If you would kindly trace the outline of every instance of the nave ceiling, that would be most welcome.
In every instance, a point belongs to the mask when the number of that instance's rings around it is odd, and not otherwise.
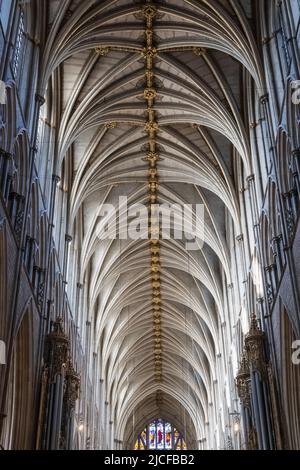
[[[221,353],[222,326],[227,320],[224,310],[224,287],[233,284],[230,255],[232,241],[228,239],[226,229],[229,220],[237,233],[241,233],[239,195],[243,178],[252,174],[249,122],[245,122],[241,83],[252,78],[261,95],[265,92],[261,68],[250,26],[251,12],[250,1],[224,0],[169,0],[149,2],[115,0],[101,1],[53,0],[49,2],[50,14],[42,70],[41,96],[46,93],[45,121],[53,126],[57,156],[57,172],[62,174],[60,188],[68,194],[70,232],[74,240],[72,249],[79,252],[80,262],[74,273],[82,284],[88,285],[86,303],[95,334],[95,351],[100,353],[102,378],[107,384],[107,400],[113,404],[118,422],[118,434],[130,445],[132,422],[142,428],[149,419],[160,416],[170,420],[182,431],[185,427],[188,443],[200,438],[195,429],[204,431],[209,406],[213,403],[213,384],[218,378],[217,359]],[[103,203],[117,205],[120,196],[127,196],[129,204],[140,203],[149,205],[150,197],[159,203],[203,204],[205,208],[204,247],[196,251],[187,251],[183,240],[161,240],[157,246],[146,240],[101,240],[99,234],[107,221],[99,216]],[[149,161],[149,152],[156,155],[156,161]],[[152,99],[144,93],[154,89]],[[150,182],[155,183],[155,191],[151,191]],[[151,10],[142,10],[146,4]],[[149,48],[145,58],[145,46]]]

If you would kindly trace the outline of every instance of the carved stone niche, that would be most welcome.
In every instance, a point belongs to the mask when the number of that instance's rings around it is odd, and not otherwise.
[[[68,337],[65,333],[63,327],[63,322],[62,318],[58,317],[52,324],[52,331],[48,335],[46,339],[45,354],[45,359],[51,373],[51,379],[53,379],[55,375],[61,373],[62,367],[66,363],[67,365],[70,342]]]
[[[250,408],[251,404],[250,395],[250,373],[249,364],[246,351],[244,351],[241,356],[240,367],[238,373],[236,377],[236,384],[238,395],[242,403],[245,407]]]
[[[245,346],[248,358],[249,364],[251,370],[259,372],[259,373],[263,379],[266,375],[266,364],[264,347],[265,333],[260,329],[255,313],[251,317],[251,322],[250,329],[245,339]]]

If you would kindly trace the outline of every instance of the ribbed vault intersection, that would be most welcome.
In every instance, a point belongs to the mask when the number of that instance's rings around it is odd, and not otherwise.
[[[261,92],[260,66],[248,21],[250,2],[177,0],[145,2],[114,0],[99,2],[88,0],[83,2],[71,1],[53,2],[53,19],[47,46],[47,61],[43,63],[44,85],[52,75],[52,88],[61,87],[63,104],[58,133],[58,157],[63,169],[63,184],[70,195],[69,204],[70,223],[74,236],[74,249],[80,253],[80,264],[76,267],[81,283],[88,285],[86,303],[94,333],[94,349],[99,354],[106,403],[110,403],[116,438],[130,448],[137,434],[150,419],[162,417],[172,422],[185,435],[190,448],[206,435],[208,422],[218,414],[218,387],[223,387],[219,361],[227,361],[223,356],[228,310],[223,291],[234,284],[231,271],[230,242],[225,235],[228,222],[241,234],[238,186],[234,173],[237,164],[247,176],[251,174],[250,143],[243,121],[240,81],[243,74],[251,75]],[[147,240],[102,240],[101,235],[112,215],[100,216],[103,203],[119,207],[119,197],[128,197],[128,204],[143,203],[150,209],[153,202],[173,204],[203,204],[205,209],[204,247],[196,251],[187,251],[184,240],[151,241],[153,232]],[[124,215],[125,205],[118,208],[118,222]],[[76,177],[69,183],[73,171]]]

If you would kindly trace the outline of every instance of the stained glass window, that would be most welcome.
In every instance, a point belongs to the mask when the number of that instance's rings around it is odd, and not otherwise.
[[[172,449],[172,428],[170,423],[165,423],[165,449]]]
[[[149,427],[149,448],[151,449],[155,449],[156,447],[156,427],[155,423],[151,423]]]
[[[182,435],[177,429],[168,422],[161,419],[157,419],[146,426],[144,430],[140,433],[137,440],[135,444],[135,450],[145,450],[149,449],[156,450],[186,450],[187,448],[184,437]]]

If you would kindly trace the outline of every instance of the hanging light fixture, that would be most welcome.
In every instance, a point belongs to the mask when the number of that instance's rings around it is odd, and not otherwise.
[[[240,432],[240,421],[238,417],[235,417],[234,422],[233,429],[236,435],[237,434]]]
[[[232,416],[233,416],[233,430],[235,434],[238,434],[240,431],[240,413],[239,413],[235,411],[229,414]]]

